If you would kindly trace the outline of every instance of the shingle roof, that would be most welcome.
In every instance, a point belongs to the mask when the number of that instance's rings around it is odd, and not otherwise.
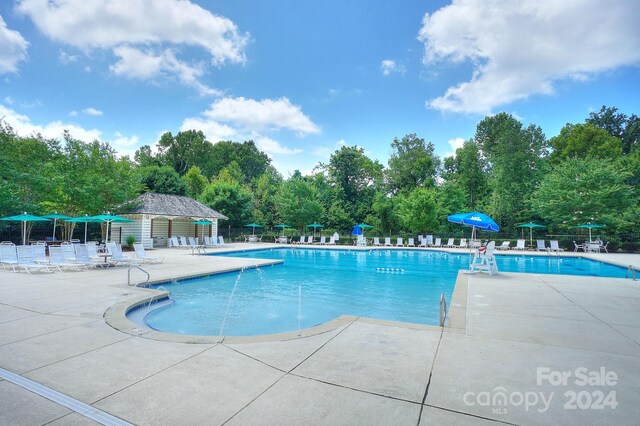
[[[228,219],[226,216],[189,197],[177,195],[147,192],[134,199],[127,202],[120,206],[119,211],[120,214],[142,214],[157,215],[173,217],[180,217],[218,219]]]

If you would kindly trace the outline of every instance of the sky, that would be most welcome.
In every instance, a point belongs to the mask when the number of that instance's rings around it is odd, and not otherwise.
[[[0,4],[0,115],[21,137],[39,133],[48,138],[60,138],[65,129],[76,139],[109,141],[120,155],[132,155],[142,145],[154,146],[165,131],[202,130],[210,142],[253,140],[286,179],[295,169],[307,174],[342,146],[361,146],[367,155],[386,166],[394,139],[412,133],[434,144],[436,152],[442,159],[474,135],[477,124],[486,116],[504,111],[526,124],[539,125],[548,138],[557,135],[564,124],[581,122],[603,105],[617,107],[621,113],[640,115],[640,2],[636,0],[490,0],[424,1],[340,0],[308,1],[290,0],[3,0]]]

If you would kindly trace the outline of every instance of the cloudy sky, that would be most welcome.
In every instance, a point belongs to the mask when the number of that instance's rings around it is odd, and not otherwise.
[[[444,156],[474,134],[476,124],[486,115],[506,110],[526,124],[539,124],[549,138],[568,122],[580,122],[603,104],[618,107],[624,114],[640,113],[640,2],[635,0],[476,0],[438,1],[327,0],[319,2],[284,0],[191,1],[187,0],[7,0],[0,2],[0,117],[23,136],[38,132],[48,137],[59,137],[66,128],[76,139],[109,141],[122,154],[131,154],[142,144],[154,145],[164,131],[202,129],[210,141],[251,139],[272,158],[275,166],[286,176],[296,168],[306,173],[343,144],[363,146],[368,155],[386,164],[392,139],[412,132],[435,144],[438,155]]]

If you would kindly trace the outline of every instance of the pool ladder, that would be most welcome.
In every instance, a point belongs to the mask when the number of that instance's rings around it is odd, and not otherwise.
[[[442,292],[440,298],[440,311],[439,322],[441,327],[443,327],[446,319],[447,313],[447,303],[445,294]]]
[[[625,278],[630,278],[635,281],[637,280],[636,275],[636,271],[634,266],[629,264]]]
[[[137,286],[148,283],[150,279],[150,274],[145,270],[139,266],[137,265],[130,265],[127,272],[128,278],[127,282],[128,286],[131,286],[131,272],[134,268],[139,270],[145,274],[146,274],[147,279],[143,282],[139,282],[141,283],[134,284],[134,286]]]

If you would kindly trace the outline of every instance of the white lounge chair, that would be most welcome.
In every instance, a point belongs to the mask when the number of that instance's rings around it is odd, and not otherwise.
[[[392,246],[391,239],[390,237],[385,237],[384,247],[385,246]]]
[[[224,237],[221,235],[219,236],[218,237],[218,243],[220,246],[224,246],[226,245],[224,241]]]
[[[555,252],[559,253],[560,252],[565,250],[561,248],[560,249],[558,240],[550,240],[550,246],[549,250]]]
[[[139,260],[145,263],[162,263],[164,258],[160,257],[149,256],[146,252],[143,244],[139,242],[134,243],[135,257]]]
[[[76,263],[83,265],[85,269],[92,268],[96,266],[102,265],[103,262],[97,259],[92,259],[89,253],[89,244],[74,244],[75,253],[76,259]],[[95,244],[90,245],[95,248]]]
[[[133,265],[137,265],[139,263],[135,259],[125,256],[123,253],[120,245],[114,242],[110,242],[106,244],[106,246],[108,251],[111,255],[111,262],[115,262],[117,264]]]
[[[28,273],[31,273],[31,271],[39,271],[52,272],[47,264],[38,263],[34,261],[33,256],[32,246],[26,245],[16,246],[17,260],[17,266],[18,270],[24,270]]]
[[[204,239],[204,245],[207,247],[218,247],[219,245],[217,239],[217,238],[205,236]]]
[[[501,245],[497,247],[496,248],[496,249],[501,250],[509,250],[510,246],[510,241],[503,241]]]
[[[449,238],[446,246],[447,248],[451,248],[455,247],[454,242],[454,238]]]
[[[9,243],[3,242],[0,246],[0,263],[5,267],[11,267],[14,272],[16,267],[18,263],[16,247],[13,243]]]
[[[401,246],[404,247],[403,238],[399,237],[398,236],[397,241],[395,245],[397,247]]]
[[[293,243],[299,245],[305,244],[306,240],[306,236],[302,235],[301,237],[300,235],[299,241]]]
[[[523,239],[518,239],[517,242],[516,247],[515,245],[514,250],[526,250],[525,244],[525,240]]]
[[[181,248],[180,245],[179,241],[177,237],[178,236],[171,236],[169,242],[170,240],[170,247],[173,248]]]
[[[419,247],[423,247],[426,248],[427,246],[427,240],[428,239],[424,238],[420,241]]]
[[[408,238],[407,247],[415,247],[415,245],[414,238]]]
[[[44,244],[33,244],[35,245],[31,245],[33,260],[37,263],[46,263],[48,262],[46,254],[46,245]]]
[[[433,246],[433,235],[428,235],[425,237],[426,245],[429,246]]]
[[[376,246],[380,246],[381,244],[379,238],[380,237],[373,237],[373,245]]]
[[[468,248],[468,246],[466,238],[461,238],[460,241],[459,248]]]
[[[186,236],[180,236],[178,237],[179,245],[182,248],[190,249],[192,248]]]
[[[536,240],[536,250],[539,251],[548,251],[548,249],[545,244],[545,241],[543,240]]]
[[[330,238],[329,243],[328,241],[327,245],[335,245],[336,243],[336,239],[335,241],[333,234]]]
[[[319,244],[321,245],[325,245],[326,243],[326,236],[321,236]]]
[[[309,235],[306,244],[310,245],[313,244],[314,244],[314,240],[312,235]]]
[[[441,238],[436,238],[433,247],[440,247],[442,246],[441,242]]]
[[[421,244],[424,238],[424,236],[422,235],[418,235],[417,240],[418,238],[418,244]]]
[[[79,271],[87,269],[87,266],[81,263],[73,261],[68,261],[65,257],[65,253],[62,246],[49,246],[49,265],[55,268],[60,272],[69,270],[70,269],[75,269]]]

